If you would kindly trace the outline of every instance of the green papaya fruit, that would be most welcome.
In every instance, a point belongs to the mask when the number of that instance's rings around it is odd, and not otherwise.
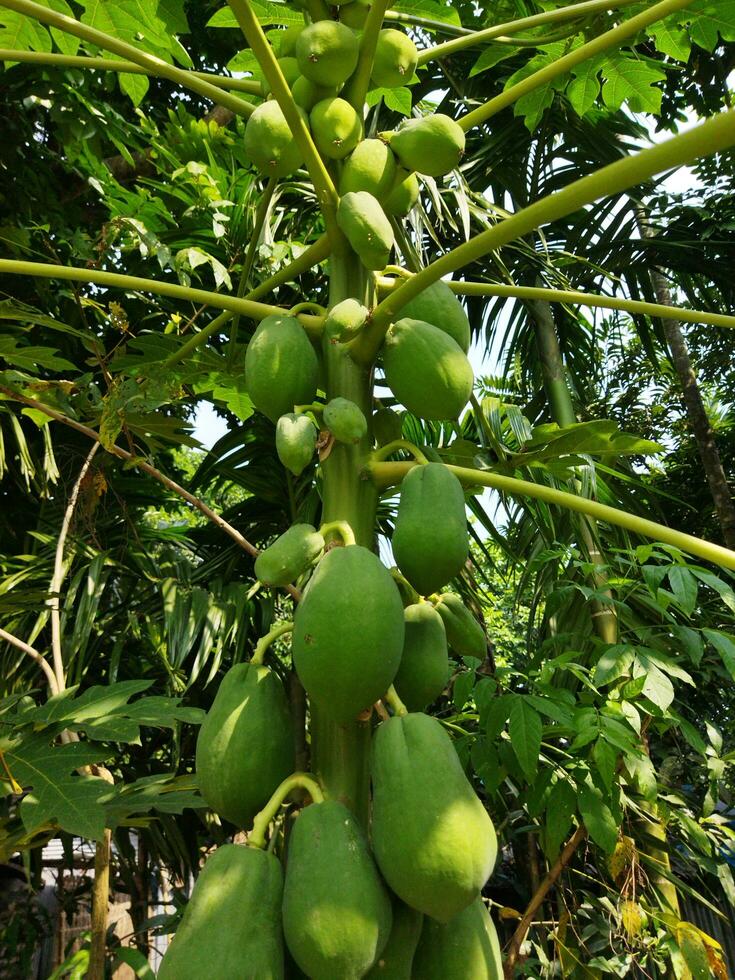
[[[357,35],[346,25],[330,20],[320,20],[304,28],[297,40],[295,50],[301,74],[315,83],[324,86],[336,86],[346,81],[354,71],[358,61],[359,45]]]
[[[438,113],[434,113],[430,115],[409,119],[395,132],[381,134],[381,138],[386,139],[402,166],[407,170],[435,177],[443,176],[458,166],[465,149],[465,135],[459,124],[448,116]]]
[[[258,106],[247,121],[244,137],[244,149],[246,154],[260,173],[267,176],[286,177],[298,170],[303,164],[303,157],[278,103],[274,100],[269,100]],[[305,123],[307,117],[302,113]]]
[[[254,406],[276,424],[281,415],[292,412],[295,405],[312,403],[315,397],[318,377],[318,362],[316,354],[302,326],[296,318],[275,313],[261,321],[247,347],[245,361],[245,386]]]
[[[157,975],[159,980],[200,980],[205,976],[218,980],[284,980],[284,956],[281,917],[283,874],[278,859],[266,851],[241,845],[225,844],[217,849],[207,860],[196,881],[179,927],[164,956]]]
[[[386,213],[402,217],[407,216],[419,199],[420,189],[418,179],[415,173],[409,173],[400,180],[400,174],[406,174],[404,170],[400,169],[399,178],[388,195],[383,204]]]
[[[391,190],[397,177],[397,167],[394,155],[388,146],[380,139],[366,139],[359,143],[343,165],[339,186],[341,196],[350,192],[365,191],[382,200]]]
[[[399,592],[391,575],[375,554],[357,544],[330,550],[320,562],[306,588],[295,614],[292,648],[294,666],[308,694],[327,713],[338,722],[351,720],[385,694],[399,666],[404,634],[403,608]]]
[[[423,980],[503,980],[503,971],[500,944],[493,921],[483,901],[480,897],[447,923],[443,924],[425,918],[414,962],[414,976]]]
[[[470,904],[477,897],[492,871],[497,855],[496,835],[488,814],[468,781],[451,740],[438,720],[421,712],[393,717],[379,725],[374,737],[372,759],[373,804],[372,819],[372,837],[374,853],[379,867],[389,886],[407,904],[442,922],[447,922]]]
[[[318,102],[312,109],[310,115],[311,132],[315,143],[321,155],[330,159],[342,159],[356,147],[362,134],[362,122],[358,113],[347,101],[337,97],[331,97]]]
[[[361,409],[353,402],[344,398],[338,397],[329,401],[325,407],[323,415],[323,421],[327,428],[334,436],[337,441],[348,444],[357,444],[367,433],[367,421]]]
[[[216,696],[199,730],[196,747],[196,767],[197,783],[203,798],[214,811],[241,828],[248,827],[256,814],[266,803],[281,781],[294,771],[294,749],[291,716],[281,680],[266,666],[240,663],[229,669],[223,678]]]
[[[402,437],[402,416],[388,408],[384,408],[373,414],[373,430],[376,442],[378,446],[382,446],[399,439]]]
[[[461,656],[471,657],[483,661],[487,653],[487,641],[483,628],[456,593],[447,592],[441,594],[435,606],[437,611],[443,620],[449,644],[454,651]]]
[[[462,305],[445,281],[439,280],[428,287],[403,307],[402,315],[432,324],[451,336],[466,354],[469,350],[471,339],[470,323]]]
[[[412,980],[412,977],[420,975],[412,973],[412,963],[422,929],[423,915],[392,896],[393,924],[388,942],[372,968],[366,975],[366,980]]]
[[[338,90],[336,86],[327,87],[318,85],[301,75],[293,83],[292,90],[292,94],[297,106],[308,112],[318,103],[324,100],[335,96]]]
[[[430,595],[445,585],[461,571],[469,555],[469,544],[464,492],[458,479],[443,463],[430,463],[412,468],[402,481],[399,503],[392,542],[393,552],[399,569],[422,596]]]
[[[295,475],[299,476],[311,461],[314,455],[318,433],[316,427],[307,416],[287,413],[279,417],[276,427],[276,448],[279,459],[284,466]]]
[[[324,537],[310,524],[294,524],[256,558],[255,565],[255,573],[258,580],[266,585],[277,586],[285,586],[294,581],[316,562],[325,546]]]
[[[404,610],[405,628],[404,644],[400,666],[394,681],[395,690],[409,711],[422,711],[439,696],[447,684],[449,675],[449,662],[446,635],[442,619],[430,603],[417,603],[409,606]]]
[[[324,330],[327,337],[333,342],[350,339],[360,331],[369,317],[369,310],[353,298],[348,298],[335,305],[328,311],[324,325]]]
[[[365,975],[382,951],[390,934],[392,916],[390,899],[377,871],[361,828],[349,810],[338,801],[314,803],[302,810],[295,822],[290,838],[283,899],[283,928],[288,948],[295,961],[308,976],[317,980],[357,980]]]
[[[373,86],[388,88],[403,86],[412,79],[417,66],[418,58],[418,52],[415,45],[407,35],[400,31],[393,29],[384,29],[379,32],[372,71],[371,80]]]
[[[290,57],[295,57],[296,43],[300,35],[304,29],[304,24],[300,25],[293,25],[282,31],[279,31],[277,35],[279,43],[278,46],[279,58]]]
[[[355,30],[362,30],[372,5],[366,0],[354,0],[351,3],[341,6],[339,10],[340,21],[347,26]]]
[[[337,223],[366,268],[373,270],[382,269],[387,264],[394,241],[393,230],[379,203],[375,197],[367,192],[359,191],[345,193],[340,200],[337,213]]]
[[[474,375],[468,358],[453,338],[440,329],[426,322],[405,317],[392,324],[388,331],[383,350],[383,360],[386,379],[396,398],[411,412],[421,418],[432,420],[457,419],[469,400],[474,382]]]
[[[285,80],[290,89],[295,82],[297,78],[301,77],[300,72],[296,58],[292,56],[282,56],[278,58],[278,63]],[[263,83],[264,94],[269,97],[272,90],[265,80]]]

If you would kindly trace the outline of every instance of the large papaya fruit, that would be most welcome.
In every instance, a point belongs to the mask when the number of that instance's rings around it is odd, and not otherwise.
[[[448,116],[438,113],[434,113],[426,116],[406,120],[397,131],[390,133],[380,133],[381,137],[387,141],[403,168],[433,177],[443,176],[458,166],[465,149],[465,135],[459,124]]]
[[[249,827],[254,816],[266,803],[281,781],[294,770],[294,747],[290,713],[282,683],[272,671],[264,666],[241,663],[230,668],[223,678],[214,701],[199,730],[196,748],[196,764],[197,782],[202,796],[213,810],[239,827]]]
[[[465,605],[460,597],[454,593],[449,592],[441,594],[435,606],[443,621],[450,647],[461,656],[471,657],[483,661],[487,653],[487,641],[482,627]]]
[[[379,31],[371,77],[372,85],[376,87],[396,87],[406,85],[412,78],[417,66],[418,52],[412,40],[402,32],[391,28]]]
[[[384,369],[388,384],[399,401],[413,414],[428,420],[457,419],[469,400],[474,381],[472,368],[465,354],[453,338],[440,329],[426,322],[403,317],[389,328],[383,350]]]
[[[355,149],[343,165],[339,186],[340,194],[359,191],[366,191],[380,200],[392,190],[397,174],[397,167],[394,155],[387,145],[379,139],[364,139]]]
[[[422,711],[440,695],[447,683],[449,675],[449,662],[445,629],[441,618],[430,603],[423,602],[411,605],[404,610],[405,634],[403,650],[399,669],[394,680],[394,685],[401,700],[410,711]]]
[[[294,173],[303,163],[303,157],[289,126],[276,100],[270,100],[263,103],[254,110],[246,125],[244,137],[244,151],[262,175],[284,177]]]
[[[296,963],[314,980],[357,980],[365,975],[382,951],[390,934],[392,916],[390,899],[369,851],[366,840],[354,816],[339,801],[328,801],[307,806],[297,817],[290,838],[283,901],[283,925],[287,945]]]
[[[159,980],[200,980],[205,976],[218,980],[284,980],[284,957],[281,918],[283,879],[280,863],[273,855],[262,850],[240,845],[224,844],[209,857],[199,875],[177,931],[165,954],[158,973]]]
[[[276,427],[276,448],[279,459],[284,466],[296,476],[300,475],[312,459],[314,455],[318,433],[316,427],[307,416],[287,413],[279,417]]]
[[[292,412],[295,405],[312,403],[316,394],[318,371],[318,362],[316,354],[302,326],[295,317],[274,314],[261,321],[247,347],[245,361],[245,384],[247,392],[255,407],[275,423],[281,415]]]
[[[331,549],[320,562],[308,584],[295,614],[292,647],[294,666],[307,692],[330,716],[340,721],[350,720],[381,697],[391,684],[399,665],[404,635],[403,608],[399,592],[389,572],[372,552],[358,545]]]
[[[503,972],[500,946],[495,926],[482,898],[478,898],[445,925],[425,918],[414,962],[414,976],[423,980],[502,980]]]
[[[315,563],[325,546],[324,538],[312,525],[297,523],[292,526],[257,557],[254,568],[256,576],[260,582],[273,586],[284,586],[294,581]]]
[[[372,837],[375,856],[381,871],[392,890],[407,904],[442,922],[447,922],[475,899],[491,873],[497,856],[497,842],[493,825],[484,807],[468,781],[450,738],[438,720],[421,712],[394,717],[379,726],[374,737],[372,760],[373,801]]]
[[[330,159],[342,159],[358,145],[362,132],[362,120],[352,105],[345,100],[337,97],[330,97],[316,103],[310,113],[310,122],[313,139],[321,155]]]
[[[295,47],[295,52],[302,75],[320,86],[336,86],[342,84],[353,72],[357,64],[359,45],[357,36],[348,26],[331,20],[319,20],[306,27],[298,36]]]
[[[393,896],[392,901],[392,928],[388,942],[372,968],[366,975],[366,980],[410,980],[421,975],[412,973],[412,964],[422,928],[423,914],[411,908]]]
[[[416,297],[403,307],[403,315],[432,324],[451,336],[466,354],[470,348],[471,333],[469,320],[461,304],[446,282],[439,280],[425,289]]]
[[[393,230],[377,199],[365,190],[345,193],[340,200],[337,213],[337,223],[366,268],[373,270],[383,269],[387,262],[395,240]]]
[[[443,463],[430,463],[412,468],[402,482],[399,504],[392,541],[393,551],[399,569],[421,595],[429,595],[443,586],[461,571],[469,555],[469,545],[464,493],[458,479]]]

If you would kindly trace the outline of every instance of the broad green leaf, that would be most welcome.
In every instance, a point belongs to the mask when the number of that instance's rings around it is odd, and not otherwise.
[[[4,48],[15,50],[29,50],[50,52],[53,46],[50,35],[45,27],[31,17],[0,7],[0,44]]]
[[[634,648],[628,645],[620,644],[609,647],[603,651],[597,663],[593,676],[593,682],[598,686],[612,683],[629,674],[634,658]]]
[[[671,567],[668,573],[668,577],[671,589],[681,610],[687,615],[691,615],[696,606],[698,590],[696,578],[688,568],[676,565]]]
[[[149,79],[144,75],[138,75],[122,73],[119,76],[119,82],[121,90],[130,98],[134,106],[139,106],[147,94],[149,87]]]
[[[437,20],[456,25],[461,26],[460,18],[456,9],[450,4],[436,2],[436,0],[398,0],[398,2],[391,5],[392,9],[402,12],[411,13],[416,16],[421,16],[431,20]]]
[[[584,116],[594,105],[600,93],[599,67],[596,63],[586,62],[573,70],[573,77],[566,89],[566,94],[572,106],[579,116]]]
[[[717,45],[720,37],[727,41],[735,41],[735,0],[695,0],[683,13],[682,20],[688,22],[690,35],[693,42],[708,51],[712,52]]]
[[[702,633],[719,654],[726,669],[732,678],[735,680],[735,637],[721,631],[709,629],[704,629]]]
[[[76,371],[75,366],[60,356],[57,350],[46,347],[20,345],[16,339],[8,335],[0,336],[0,358],[17,367],[36,373],[39,367],[56,372]]]
[[[477,59],[470,72],[470,77],[477,75],[493,67],[500,62],[509,58],[514,54],[512,47],[504,44],[494,44],[490,43],[484,49]]]
[[[542,837],[542,843],[547,858],[551,861],[555,860],[572,827],[573,818],[577,810],[577,795],[571,782],[563,778],[559,778],[554,784],[548,797],[544,820],[544,831]]]
[[[615,111],[625,103],[635,112],[649,112],[657,115],[661,109],[662,89],[658,85],[666,79],[666,72],[654,63],[625,55],[619,52],[613,52],[605,57],[601,69],[603,77],[602,95],[605,104]]]
[[[540,716],[528,703],[522,695],[517,695],[511,703],[509,718],[509,731],[512,747],[523,772],[529,780],[533,779],[538,769],[542,735],[542,724]]]
[[[608,855],[614,851],[618,836],[618,826],[601,792],[588,778],[579,788],[578,800],[579,808],[590,836]]]
[[[611,745],[602,736],[596,741],[592,751],[592,756],[596,770],[599,774],[602,781],[608,791],[612,788],[613,781],[615,774],[617,763],[617,750]]]

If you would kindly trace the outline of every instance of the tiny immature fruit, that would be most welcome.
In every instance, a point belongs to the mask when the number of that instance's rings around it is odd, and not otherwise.
[[[400,31],[393,29],[384,29],[379,32],[371,78],[373,86],[388,88],[403,86],[413,77],[417,65],[418,52],[412,40]]]
[[[314,564],[323,550],[325,545],[323,537],[311,524],[294,524],[259,555],[255,562],[255,574],[260,582],[273,586],[284,586],[294,581]]]
[[[316,427],[306,415],[299,415],[292,413],[287,413],[279,417],[276,427],[276,448],[279,459],[284,466],[296,476],[299,476],[311,461],[314,455],[318,434]]]
[[[402,166],[408,170],[435,177],[443,176],[458,166],[465,149],[465,134],[459,125],[450,117],[439,113],[407,120],[396,132],[381,134],[381,138],[386,139]]]
[[[346,193],[341,197],[337,213],[337,223],[366,268],[376,270],[384,268],[388,261],[394,242],[393,230],[377,199],[367,192],[360,191]]]
[[[338,397],[331,400],[324,408],[323,419],[327,428],[338,442],[349,444],[357,444],[367,433],[367,420],[358,405],[347,399]]]
[[[263,103],[254,110],[246,125],[244,137],[244,149],[246,154],[260,173],[266,176],[285,177],[295,172],[303,163],[303,157],[278,103],[274,99]]]
[[[362,134],[362,124],[359,114],[347,101],[337,97],[331,97],[316,103],[310,112],[310,121],[313,138],[321,155],[330,159],[342,159],[356,147]]]
[[[296,43],[296,54],[301,74],[315,83],[324,86],[336,86],[346,81],[354,71],[357,64],[359,44],[356,34],[348,27],[341,23],[329,20],[320,20],[306,27],[299,36]]]

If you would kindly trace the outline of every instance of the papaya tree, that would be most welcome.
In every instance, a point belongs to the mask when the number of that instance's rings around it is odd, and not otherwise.
[[[65,428],[184,499],[246,555],[252,590],[272,597],[272,615],[248,658],[225,672],[199,733],[195,760],[198,792],[232,837],[207,859],[160,970],[160,977],[336,977],[512,977],[530,925],[564,868],[588,837],[609,858],[611,878],[631,882],[626,818],[654,841],[650,877],[661,898],[655,912],[659,975],[702,976],[718,956],[682,914],[669,874],[665,825],[652,786],[646,729],[671,704],[669,675],[692,681],[655,643],[634,650],[619,642],[618,623],[642,632],[651,628],[651,604],[638,584],[668,575],[679,609],[655,622],[685,644],[692,577],[728,598],[728,585],[696,561],[733,571],[735,552],[598,498],[583,477],[583,456],[621,459],[657,449],[605,422],[577,426],[547,310],[555,303],[616,309],[643,317],[669,314],[658,303],[501,281],[505,253],[532,254],[545,229],[680,166],[725,154],[735,143],[735,113],[725,110],[664,142],[625,154],[506,213],[477,194],[461,240],[423,264],[420,238],[457,185],[466,149],[490,137],[497,114],[514,107],[534,122],[558,92],[583,116],[601,97],[608,106],[647,110],[666,72],[641,58],[640,44],[682,61],[695,43],[733,35],[715,0],[589,1],[524,13],[472,29],[474,8],[308,1],[302,8],[235,0],[213,13],[212,26],[241,33],[227,73],[197,70],[180,38],[189,32],[183,3],[137,10],[0,0],[0,21],[15,45],[2,53],[6,62],[119,75],[121,89],[141,105],[152,79],[216,108],[186,135],[193,157],[174,170],[162,196],[197,190],[181,221],[206,212],[212,231],[174,256],[134,215],[131,197],[100,170],[94,178],[113,217],[95,254],[68,247],[69,264],[2,258],[0,272],[22,292],[24,280],[72,283],[75,303],[100,318],[73,327],[18,300],[6,313],[19,329],[2,346],[1,398],[43,427]],[[524,694],[509,694],[487,677],[471,691],[454,680],[454,717],[433,708],[462,664],[475,676],[488,658],[487,637],[471,603],[470,509],[486,488],[545,513],[582,515],[569,531],[580,552],[564,562],[588,600],[585,612],[596,630],[598,663],[573,664],[582,687],[618,685],[592,705],[562,697],[558,658],[529,664]],[[258,492],[277,482],[288,490],[288,528],[263,526],[255,541],[193,492],[166,476],[156,455],[181,432],[183,403],[194,395],[225,405],[244,432],[248,467],[265,461]],[[487,765],[462,764],[486,749],[508,724],[519,781],[537,773],[543,738],[540,711],[551,719],[543,751],[560,753],[538,790],[547,873],[540,879],[503,956],[495,918],[482,898],[497,862],[498,842],[489,807],[494,778]],[[477,396],[469,346],[479,332],[459,296],[515,298],[536,306],[543,375],[555,423],[532,429],[516,415],[498,438],[496,407]],[[453,98],[438,91],[452,77],[446,61],[477,49],[484,66],[501,63],[509,49],[522,63],[488,102],[452,83]],[[617,599],[597,545],[600,525],[649,541],[626,569],[630,595]],[[52,701],[62,695],[66,673],[55,641],[52,660],[6,630],[2,639],[45,666]],[[174,156],[156,123],[142,116],[150,152],[120,153],[142,185],[152,156]],[[23,340],[26,324],[57,330],[77,351],[77,366]],[[221,262],[209,251],[249,208],[254,220],[244,247]],[[132,241],[171,275],[126,275],[113,270]],[[722,312],[681,308],[677,320],[732,328],[735,318]],[[112,317],[125,334],[136,334],[121,353],[100,342],[100,323]],[[230,172],[217,164],[219,124],[235,120]],[[646,913],[633,893],[621,909],[632,936],[642,932]],[[566,974],[575,974],[566,918],[554,937]],[[97,845],[101,868],[109,854],[111,807]],[[98,302],[116,291],[136,297],[129,310]],[[191,285],[203,264],[212,270],[216,291]],[[270,270],[258,245],[286,241]],[[554,479],[535,479],[534,467],[561,460]],[[734,653],[718,632],[709,638],[726,659]],[[170,213],[162,205],[156,217],[174,240]],[[89,975],[102,976],[98,942]],[[150,317],[142,295],[163,303]],[[52,731],[69,751],[67,727]]]

